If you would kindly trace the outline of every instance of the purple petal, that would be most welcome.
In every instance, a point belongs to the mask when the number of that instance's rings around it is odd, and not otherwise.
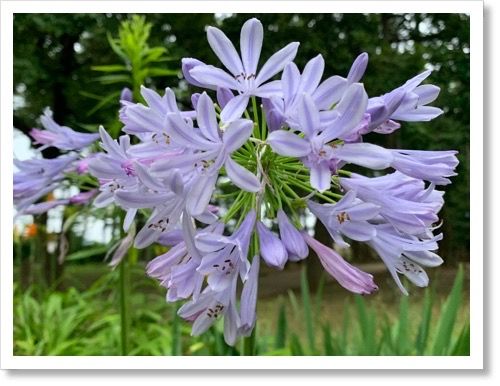
[[[214,88],[219,87],[225,87],[230,89],[239,90],[240,86],[236,80],[223,70],[210,65],[203,66],[199,66],[195,67],[188,72],[194,79],[205,87],[207,85],[213,86]]]
[[[331,171],[327,162],[320,162],[311,166],[310,171],[310,182],[311,186],[321,192],[329,189],[331,182]]]
[[[402,86],[405,90],[410,91],[414,90],[417,86],[425,80],[432,72],[432,70],[427,70],[417,75],[409,80]]]
[[[412,122],[424,122],[429,121],[443,114],[443,110],[439,108],[432,106],[418,106],[417,108],[409,111],[399,112],[397,111],[393,114],[391,116],[392,119],[405,121]]]
[[[257,192],[261,190],[261,185],[259,179],[251,172],[234,161],[229,157],[228,157],[225,163],[225,167],[227,175],[235,185],[244,190],[250,192]]]
[[[282,88],[285,101],[286,105],[291,105],[297,93],[301,78],[299,69],[295,63],[291,62],[292,63],[287,64],[283,71],[282,78]]]
[[[223,135],[223,142],[227,153],[231,153],[237,150],[247,141],[251,134],[253,129],[253,122],[249,120],[245,119],[240,119],[231,123],[226,129]]]
[[[260,256],[257,255],[253,257],[247,280],[244,285],[242,290],[240,306],[240,313],[241,325],[238,332],[243,336],[249,336],[255,325],[256,317],[256,309],[258,286],[258,279],[260,264]]]
[[[281,130],[277,130],[270,133],[267,139],[267,143],[269,143],[273,150],[277,153],[284,156],[299,157],[303,157],[307,155],[311,152],[311,147],[308,141],[289,131]]]
[[[301,234],[297,228],[292,224],[288,217],[282,209],[280,209],[277,214],[280,237],[288,253],[289,257],[292,256],[296,257],[296,260],[301,260],[307,257],[309,253],[309,250]]]
[[[191,96],[191,103],[194,109],[197,109],[198,102],[201,95],[200,93],[193,93]]]
[[[174,198],[174,195],[171,193],[148,193],[136,191],[117,190],[115,193],[115,201],[120,205],[126,208],[152,208],[159,205],[164,203],[169,200]]]
[[[347,84],[347,80],[339,76],[332,76],[321,83],[315,91],[313,92],[312,97],[319,110],[325,110],[329,109],[342,98],[343,93],[344,94]]]
[[[418,95],[419,99],[418,100],[418,104],[421,105],[425,105],[434,101],[438,96],[440,92],[440,88],[437,86],[429,84],[425,84],[427,85],[421,85],[415,88],[414,93]]]
[[[249,100],[249,96],[242,94],[235,97],[228,102],[221,112],[220,117],[222,122],[226,123],[234,121],[240,118],[248,105]]]
[[[339,282],[343,287],[352,292],[360,294],[370,294],[374,292],[378,289],[373,280],[373,276],[351,265],[347,262],[336,252],[332,249],[322,244],[310,236],[305,232],[303,232],[304,239],[313,250],[315,251],[319,258],[321,263],[327,272]]]
[[[368,55],[365,51],[365,53],[360,54],[355,60],[352,65],[348,75],[347,78],[348,84],[357,83],[363,76],[365,72],[368,62]]]
[[[197,112],[197,119],[198,125],[203,135],[209,140],[216,142],[220,141],[219,134],[219,129],[216,116],[214,104],[208,95],[204,92],[199,98],[196,110]]]
[[[346,143],[340,147],[333,149],[333,156],[338,159],[361,166],[376,170],[384,169],[390,166],[393,161],[393,157],[391,152],[379,146],[367,143]]]
[[[215,188],[215,184],[218,176],[217,172],[211,175],[200,176],[198,180],[192,187],[188,194],[186,204],[186,208],[191,216],[196,216],[200,215],[204,212],[210,201],[213,192]]]
[[[241,30],[240,43],[241,56],[246,75],[256,74],[257,67],[259,60],[262,46],[263,36],[263,27],[260,21],[254,18],[252,18],[244,23]]]
[[[271,56],[263,66],[259,72],[255,80],[255,84],[260,85],[265,82],[278,73],[283,70],[284,67],[295,58],[300,43],[294,42],[289,44]]]
[[[175,113],[168,113],[167,116],[168,132],[174,141],[180,145],[190,148],[198,150],[208,150],[213,149],[216,144],[207,140],[203,138],[195,132],[193,128],[189,126],[179,114]]]
[[[280,80],[276,80],[267,83],[258,87],[254,92],[255,96],[260,96],[258,97],[264,98],[281,97],[283,93],[282,90],[282,81]]]
[[[23,214],[27,214],[36,215],[40,214],[45,213],[49,210],[61,205],[65,205],[69,204],[69,200],[65,200],[63,199],[61,200],[54,200],[46,201],[41,203],[35,204],[30,205],[27,209],[23,210]]]
[[[190,73],[192,69],[198,66],[206,66],[206,64],[196,59],[192,58],[182,58],[182,71],[185,78],[187,82],[195,86],[200,87],[207,88],[216,89],[217,85],[211,85],[203,84],[196,80]]]
[[[329,142],[337,138],[344,138],[352,134],[352,130],[358,127],[359,124],[363,118],[367,107],[368,97],[364,89],[363,85],[359,83],[356,83],[349,86],[345,94],[339,103],[335,110],[339,115],[337,119],[328,127],[323,132],[321,136],[324,142]]]
[[[308,94],[303,94],[298,107],[299,117],[298,117],[301,130],[305,135],[307,137],[312,137],[320,128],[320,120],[319,113],[318,109],[313,100]]]
[[[154,91],[154,90],[141,86],[140,90],[141,94],[148,105],[150,107],[154,110],[159,111],[161,111],[160,112],[165,110],[162,99],[159,94]]]
[[[268,266],[282,270],[288,258],[288,254],[283,244],[277,236],[273,233],[261,222],[257,220],[257,230],[259,238],[260,250],[260,254],[262,258]]]
[[[324,59],[320,53],[319,55],[309,61],[306,65],[303,71],[298,92],[303,93],[311,94],[315,91],[319,84],[322,77],[325,65]]]
[[[207,38],[210,46],[214,52],[227,69],[235,76],[244,72],[242,64],[239,56],[233,44],[222,31],[217,28],[213,27],[208,27],[207,32]]]
[[[216,94],[218,103],[222,110],[225,107],[229,101],[234,98],[234,94],[232,92],[229,88],[221,87],[217,87],[217,92]]]

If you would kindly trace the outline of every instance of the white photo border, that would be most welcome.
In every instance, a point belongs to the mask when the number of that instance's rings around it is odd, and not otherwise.
[[[1,369],[357,369],[483,369],[483,173],[473,173],[470,177],[470,249],[475,251],[475,261],[470,266],[470,299],[471,351],[470,356],[464,357],[403,356],[343,357],[226,357],[222,360],[217,357],[184,356],[176,357],[109,357],[13,356],[13,242],[12,155],[13,137],[12,133],[13,89],[13,14],[18,13],[189,13],[196,9],[199,13],[255,13],[256,8],[261,13],[418,13],[466,13],[470,15],[470,118],[474,125],[470,138],[470,170],[483,170],[483,3],[479,1],[285,1],[87,1],[80,2],[60,1],[1,1],[1,83],[0,106],[1,110],[0,151],[1,162],[0,185],[1,210],[0,225],[0,269],[1,311],[0,315]]]

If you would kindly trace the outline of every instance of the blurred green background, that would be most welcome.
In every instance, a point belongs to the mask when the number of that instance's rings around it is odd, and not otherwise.
[[[295,62],[301,67],[319,52],[326,58],[325,77],[335,74],[346,76],[352,62],[360,52],[368,52],[370,59],[363,81],[369,96],[376,96],[391,90],[425,69],[434,69],[429,81],[443,90],[434,104],[446,112],[430,123],[403,123],[402,128],[390,136],[373,135],[368,140],[388,147],[430,150],[458,149],[460,164],[452,185],[444,187],[446,204],[442,211],[444,239],[439,248],[446,265],[430,271],[432,286],[429,290],[411,288],[411,298],[403,298],[371,251],[363,245],[353,245],[351,260],[374,274],[381,291],[370,298],[354,297],[326,278],[314,255],[301,264],[291,264],[282,272],[263,269],[260,290],[257,353],[264,355],[309,354],[344,355],[467,355],[468,349],[469,182],[469,17],[461,14],[149,14],[143,16],[151,25],[148,47],[164,47],[155,69],[140,78],[148,86],[161,90],[168,86],[174,88],[181,104],[188,106],[190,92],[198,91],[184,82],[179,70],[181,57],[194,57],[210,63],[218,63],[205,38],[205,26],[217,25],[235,42],[239,41],[239,30],[248,17],[258,17],[266,28],[262,55],[264,59],[290,41],[302,42]],[[109,245],[89,241],[71,226],[63,233],[49,229],[47,216],[36,216],[37,235],[17,234],[15,247],[15,355],[120,355],[120,328],[117,297],[118,275],[101,261]],[[37,118],[46,106],[51,106],[57,122],[81,130],[96,130],[99,124],[117,132],[118,94],[124,86],[133,87],[133,79],[96,66],[125,64],[110,47],[109,39],[117,37],[120,24],[133,16],[121,14],[16,14],[14,20],[14,126],[19,136],[37,125]],[[189,326],[175,318],[175,305],[165,305],[163,289],[144,275],[144,264],[162,250],[157,247],[138,252],[138,263],[132,269],[132,310],[130,355],[237,354],[239,350],[226,348],[218,328],[201,338],[189,338]],[[61,216],[65,225],[70,220],[84,228],[94,226],[81,219],[89,213],[68,207]],[[113,234],[116,212],[101,212]],[[318,238],[328,241],[324,229],[317,226]],[[59,155],[54,148],[42,152],[49,158]],[[69,249],[61,256],[61,244],[67,242]]]

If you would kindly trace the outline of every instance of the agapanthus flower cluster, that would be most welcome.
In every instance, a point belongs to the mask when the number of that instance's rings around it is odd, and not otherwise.
[[[94,189],[86,190],[66,199],[55,199],[36,203],[41,199],[61,187],[68,173],[86,174],[88,167],[88,157],[82,150],[98,140],[99,135],[94,133],[84,133],[78,132],[66,126],[61,126],[54,121],[51,110],[47,107],[40,119],[44,129],[34,128],[29,132],[36,144],[40,144],[39,151],[49,147],[58,148],[62,153],[59,157],[49,159],[41,157],[27,160],[14,159],[14,164],[17,169],[13,176],[13,194],[14,204],[19,214],[40,214],[61,205],[88,203],[98,192]]]
[[[125,245],[141,249],[156,243],[168,246],[168,251],[152,260],[147,267],[147,273],[167,289],[167,302],[186,301],[179,311],[179,316],[192,323],[192,335],[201,334],[223,317],[225,341],[233,346],[239,337],[250,335],[255,325],[259,268],[262,263],[277,269],[306,258],[312,249],[328,273],[350,292],[369,295],[378,289],[372,276],[349,263],[342,256],[352,241],[367,243],[383,261],[403,293],[408,294],[400,279],[402,274],[417,286],[426,286],[429,280],[424,268],[440,265],[443,261],[436,253],[442,234],[435,234],[439,222],[438,213],[443,205],[443,192],[436,190],[436,186],[449,184],[458,163],[455,151],[422,151],[384,148],[364,141],[367,133],[389,134],[399,129],[403,121],[430,121],[442,113],[441,109],[428,105],[438,97],[439,87],[421,83],[430,75],[430,71],[423,72],[387,94],[369,98],[361,80],[368,63],[368,55],[364,52],[355,59],[347,76],[323,77],[325,62],[321,55],[312,58],[301,71],[294,61],[300,45],[294,41],[267,58],[260,58],[263,41],[263,27],[258,19],[249,19],[242,27],[238,51],[222,31],[214,27],[207,28],[208,43],[220,61],[222,68],[193,58],[182,59],[182,69],[186,81],[201,90],[191,96],[192,110],[179,110],[173,90],[168,88],[161,94],[144,87],[140,91],[145,104],[123,99],[120,114],[123,134],[116,141],[101,126],[100,135],[103,152],[94,155],[88,163],[90,173],[98,179],[100,186],[94,204],[100,208],[114,203],[126,211],[123,227],[128,234]],[[305,217],[313,215],[322,222],[332,237],[335,248],[317,241],[304,226]],[[45,178],[55,182],[67,165],[61,165]],[[366,169],[366,176],[345,170],[350,163]],[[139,211],[149,217],[132,228]],[[41,141],[57,142],[50,135],[38,135]]]

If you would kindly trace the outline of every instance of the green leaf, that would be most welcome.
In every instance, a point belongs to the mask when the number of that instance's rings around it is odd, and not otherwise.
[[[470,356],[470,325],[468,321],[463,328],[461,333],[456,342],[452,350],[451,351],[451,355],[456,356]]]
[[[277,328],[275,338],[275,343],[274,345],[275,349],[281,349],[285,348],[286,340],[287,322],[285,305],[282,301],[279,311],[277,324]]]
[[[169,76],[176,76],[180,73],[176,70],[174,70],[159,68],[147,68],[145,72],[146,76],[152,77]]]
[[[117,72],[126,71],[128,70],[126,66],[124,65],[116,64],[113,64],[109,65],[105,65],[91,66],[91,69],[95,71],[104,72]]]
[[[439,321],[433,348],[433,355],[447,355],[449,348],[455,322],[462,299],[462,294],[464,275],[463,267],[460,266],[451,291],[442,309],[442,312]]]
[[[66,261],[73,261],[85,259],[99,255],[103,255],[107,252],[108,248],[108,246],[99,246],[97,247],[87,248],[70,254],[66,256]]]
[[[304,265],[301,270],[301,290],[303,306],[303,312],[302,314],[305,320],[306,330],[307,335],[309,344],[310,354],[312,355],[316,354],[315,339],[313,324],[312,305],[311,307],[310,293],[309,286],[307,278],[307,267],[308,266]]]
[[[429,335],[431,320],[432,316],[433,294],[431,290],[427,289],[425,292],[423,307],[422,312],[422,319],[419,327],[415,344],[416,348],[416,355],[424,355],[425,349],[426,349]]]
[[[129,75],[121,74],[113,74],[111,75],[105,75],[94,78],[94,80],[100,82],[104,84],[127,83],[130,83],[130,77]]]

